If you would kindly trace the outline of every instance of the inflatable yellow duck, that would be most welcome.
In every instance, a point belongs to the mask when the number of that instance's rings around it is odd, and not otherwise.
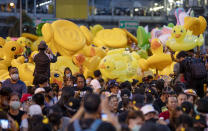
[[[105,46],[111,48],[124,48],[126,47],[128,42],[127,35],[125,31],[119,28],[115,28],[111,29],[104,29],[99,31],[96,35],[93,40],[93,44],[97,46],[98,47]]]
[[[139,56],[137,57],[133,56],[136,54],[132,55],[133,54],[128,51],[125,51],[125,49],[116,49],[109,51],[106,56],[102,59],[99,65],[99,68],[102,73],[103,78],[106,79],[115,79],[120,82],[126,81],[127,80],[132,81],[132,79],[137,79],[139,74],[141,74],[141,70],[139,67],[137,58],[139,58]],[[121,52],[123,53],[120,53]]]
[[[167,66],[171,64],[172,63],[172,59],[170,54],[167,54],[163,53],[163,47],[159,40],[160,39],[153,39],[151,42],[151,50],[153,54],[153,55],[148,58],[147,61],[148,67],[155,69],[162,70]]]
[[[82,31],[85,36],[87,41],[87,45],[90,45],[93,39],[93,35],[89,30],[87,27],[82,25],[83,26],[80,26],[81,31]]]
[[[2,48],[3,47],[5,43],[5,39],[1,37],[0,38],[0,48]]]
[[[80,28],[75,24],[74,23],[67,20],[57,20],[51,24],[47,23],[43,25],[42,30],[43,37],[45,41],[52,50],[54,53],[59,52],[61,55],[66,56],[71,56],[75,54],[79,51],[83,50],[83,52],[89,52],[85,50],[87,50],[90,48],[85,48],[83,47],[87,46],[87,40],[84,34]]]
[[[4,48],[0,48],[0,60],[1,58],[0,65],[0,69],[2,69],[2,65],[6,67],[6,68],[11,65],[12,58],[13,59],[16,57],[14,56],[21,55],[23,51],[23,47],[15,41],[8,41],[10,42],[6,42],[3,47]]]
[[[199,18],[193,17],[188,16],[184,18],[184,27],[187,31],[188,30],[192,31],[193,35],[198,36],[198,35],[203,34],[203,33],[206,29],[207,25],[207,23],[206,19],[202,16],[197,17]]]
[[[29,47],[31,46],[32,42],[31,40],[24,37],[19,37],[17,40],[18,43],[24,47],[26,46]]]
[[[94,38],[96,35],[99,31],[104,29],[104,27],[98,24],[97,24],[93,26],[90,26],[90,30],[93,35]]]
[[[190,31],[186,31],[184,27],[182,26],[175,26],[172,31],[171,36],[167,41],[166,46],[168,46],[171,50],[176,51],[183,51],[181,50],[187,51],[192,49],[196,47],[196,46],[200,46],[204,43],[204,39],[202,35],[199,36],[199,37],[192,35],[192,32]]]

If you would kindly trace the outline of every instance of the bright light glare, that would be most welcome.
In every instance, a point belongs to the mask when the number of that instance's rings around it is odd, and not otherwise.
[[[169,0],[170,3],[174,2],[174,0]]]
[[[156,6],[158,6],[158,3],[153,4]]]
[[[12,2],[8,4],[11,6],[12,8],[15,4]]]
[[[136,13],[138,11],[140,10],[137,8],[134,9]]]
[[[52,2],[52,0],[50,0],[45,2],[38,4],[40,5],[36,5],[36,7],[38,7],[46,5]]]

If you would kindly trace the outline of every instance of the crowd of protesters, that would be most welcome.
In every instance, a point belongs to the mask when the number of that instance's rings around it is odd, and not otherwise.
[[[206,59],[200,58],[195,58],[194,51],[186,52],[182,51],[177,54],[177,63],[174,68],[174,74],[171,75],[171,80],[167,80],[160,78],[156,75],[149,75],[143,78],[142,82],[136,80],[121,82],[114,80],[103,80],[101,72],[98,70],[95,71],[93,76],[86,78],[81,73],[73,74],[69,67],[65,68],[63,80],[64,78],[63,88],[60,88],[58,84],[54,83],[50,83],[50,62],[55,62],[55,57],[49,49],[48,51],[46,45],[43,41],[39,48],[39,53],[34,58],[36,65],[34,76],[34,86],[30,86],[26,87],[24,83],[19,77],[18,69],[14,67],[9,68],[10,78],[1,83],[0,96],[0,130],[27,131],[114,131],[187,131],[202,131],[207,130],[208,118],[208,94],[204,85],[206,85],[206,78],[196,79],[189,75],[190,71],[187,67],[189,59],[200,59],[206,68]]]

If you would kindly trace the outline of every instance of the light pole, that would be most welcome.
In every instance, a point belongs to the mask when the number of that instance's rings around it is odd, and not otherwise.
[[[22,0],[20,0],[20,37],[22,33]]]

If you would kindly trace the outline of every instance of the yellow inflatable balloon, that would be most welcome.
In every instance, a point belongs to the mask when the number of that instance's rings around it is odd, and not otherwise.
[[[191,34],[193,33],[190,31],[186,31],[184,27],[182,26],[175,26],[172,31],[171,37],[167,40],[166,46],[168,46],[171,50],[176,51],[183,51],[181,50],[187,51],[192,49],[196,47],[196,46],[200,46],[204,43],[204,39],[202,35],[200,35],[199,37]]]
[[[5,42],[6,42],[4,38],[0,37],[0,48],[2,48],[4,46]]]
[[[93,39],[93,35],[92,34],[88,29],[87,27],[82,25],[83,26],[80,26],[81,31],[82,31],[85,36],[87,41],[87,45],[90,45]]]
[[[46,42],[53,52],[57,52],[58,51],[61,55],[70,56],[74,54],[78,51],[82,49],[86,44],[86,40],[85,36],[77,25],[67,20],[57,20],[51,24],[47,23],[43,25],[42,30],[43,37]]]
[[[96,35],[99,31],[104,29],[104,27],[98,24],[97,24],[93,26],[90,26],[90,30],[92,33],[94,38]]]
[[[127,81],[125,80],[132,81],[132,79],[138,79],[138,74],[141,74],[141,70],[139,66],[138,61],[132,54],[124,49],[115,49],[108,52],[107,56],[104,57],[101,61],[99,65],[99,68],[102,73],[103,78],[106,79],[115,79],[120,82]],[[121,52],[120,54],[121,50],[123,50],[122,54]],[[115,52],[115,53],[112,52],[116,51]]]
[[[193,17],[188,16],[184,18],[184,27],[187,31],[188,30],[192,31],[193,35],[197,36],[201,34],[203,34],[206,29],[207,25],[207,23],[206,19],[202,16],[197,17],[199,18]]]
[[[24,37],[19,37],[17,40],[18,43],[24,47],[26,47],[24,46],[30,47],[32,43],[32,41]]]
[[[127,36],[127,35],[125,31],[121,29],[117,28],[112,28],[114,29],[104,29],[98,32],[94,38],[93,40],[93,44],[97,46],[98,47],[104,46],[112,48],[123,48],[127,46],[127,41],[128,43]]]
[[[159,71],[159,75],[164,75],[169,76],[170,74],[174,74],[173,69],[174,71],[174,66],[176,63],[177,62],[173,62],[173,63],[169,65],[161,71]]]
[[[56,83],[60,86],[58,87],[61,88],[63,87],[63,73],[57,70],[53,70],[51,71],[51,75],[50,82],[52,83]]]
[[[163,53],[163,47],[159,40],[160,39],[153,39],[151,42],[151,50],[153,54],[153,55],[148,58],[147,61],[148,67],[155,69],[162,70],[167,66],[171,64],[172,62],[172,60],[171,55]]]

